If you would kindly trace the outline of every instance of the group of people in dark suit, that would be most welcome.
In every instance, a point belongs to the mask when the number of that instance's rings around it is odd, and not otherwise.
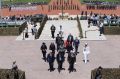
[[[75,40],[72,34],[69,34],[67,39],[66,41],[64,40],[63,39],[58,33],[57,36],[55,40],[55,43],[53,42],[50,44],[49,49],[51,52],[47,54],[47,46],[43,41],[43,45],[42,43],[40,50],[41,49],[43,55],[43,59],[49,63],[49,69],[48,69],[50,72],[55,70],[54,65],[55,60],[57,61],[58,67],[58,72],[62,71],[60,70],[65,70],[65,68],[63,68],[63,65],[65,61],[65,56],[66,52],[68,54],[67,59],[67,60],[69,64],[69,69],[68,67],[69,72],[76,71],[76,68],[75,70],[74,65],[76,61],[76,57],[78,53],[78,49],[80,42],[78,38],[76,36]],[[55,44],[56,42],[56,46]],[[58,53],[55,53],[56,52]]]

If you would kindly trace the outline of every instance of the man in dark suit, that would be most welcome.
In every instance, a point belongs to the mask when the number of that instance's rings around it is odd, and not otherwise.
[[[80,42],[78,38],[76,37],[73,43],[75,50],[76,55],[78,53],[78,49]]]
[[[51,33],[53,40],[55,36],[54,35],[56,28],[53,24],[50,29],[51,29]]]
[[[60,70],[64,70],[62,69],[66,70],[62,67],[63,65],[63,63],[65,59],[63,54],[60,52],[59,52],[56,57],[56,58],[58,65],[58,71],[60,74]]]
[[[42,52],[43,56],[43,58],[46,62],[46,55],[47,51],[46,53],[47,47],[46,45],[43,41],[41,48],[40,48]]]
[[[57,51],[58,51],[60,44],[61,40],[62,40],[60,36],[59,35],[58,33],[55,41],[57,46]]]
[[[49,48],[52,52],[54,56],[55,53],[55,50],[56,48],[54,43],[51,43],[49,47]]]
[[[69,69],[68,67],[69,72],[72,72],[77,70],[74,68],[74,64],[76,61],[76,56],[74,52],[70,52],[68,55],[68,58],[67,58],[69,65]]]
[[[51,71],[49,72],[54,71],[54,62],[55,58],[52,52],[50,52],[47,56],[47,60],[49,64],[49,69],[47,70],[49,70]]]

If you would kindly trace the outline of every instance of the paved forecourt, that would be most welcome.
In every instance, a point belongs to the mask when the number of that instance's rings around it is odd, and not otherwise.
[[[39,39],[40,40],[55,40],[51,38],[51,32],[50,28],[52,25],[52,24],[56,27],[55,36],[59,33],[60,29],[60,25],[62,25],[63,35],[65,41],[70,33],[75,37],[79,37],[79,31],[77,25],[77,21],[75,20],[71,20],[63,19],[65,20],[59,19],[61,20],[48,20],[47,23],[46,23],[41,35]]]
[[[104,34],[103,34],[101,36],[99,36],[100,34],[99,28],[97,26],[93,26],[93,25],[90,26],[90,28],[88,28],[88,20],[80,20],[81,26],[82,27],[83,35],[84,38],[81,39],[81,40],[107,40]],[[85,36],[85,31],[87,31]],[[86,38],[85,38],[86,37]]]
[[[35,35],[32,35],[32,33],[31,29],[33,26],[34,25],[30,25],[32,24],[27,22],[28,29],[28,33],[29,37],[27,38],[25,38],[25,34],[24,31],[15,39],[18,40],[24,40],[22,39],[27,40],[35,40]],[[37,23],[37,27],[36,25],[37,31],[40,27],[40,23]],[[24,34],[24,39],[23,36],[23,32]]]
[[[75,67],[77,70],[77,72],[68,73],[70,72],[66,69],[68,69],[69,65],[67,61],[67,52],[66,55],[65,62],[63,65],[63,67],[67,70],[62,70],[60,74],[59,73],[57,70],[57,63],[55,60],[55,65],[54,67],[56,68],[55,71],[51,72],[46,69],[50,68],[48,67],[48,63],[43,61],[42,58],[42,54],[40,50],[40,45],[41,47],[42,42],[45,42],[48,47],[47,53],[49,53],[49,46],[52,41],[45,41],[39,40],[31,41],[16,41],[14,36],[0,36],[0,68],[11,68],[12,63],[15,59],[17,63],[19,69],[24,70],[26,75],[26,79],[90,79],[91,77],[91,70],[99,66],[101,66],[104,68],[118,68],[120,64],[119,65],[120,61],[120,44],[119,46],[120,40],[120,36],[105,36],[109,39],[106,41],[81,41],[79,49],[79,51],[80,52],[77,56],[77,60],[75,66]],[[83,47],[86,42],[89,44],[91,53],[90,53],[88,57],[89,57],[90,63],[89,61],[86,65],[82,60],[83,60],[83,55],[82,50],[83,52]],[[111,49],[113,50],[110,50]]]

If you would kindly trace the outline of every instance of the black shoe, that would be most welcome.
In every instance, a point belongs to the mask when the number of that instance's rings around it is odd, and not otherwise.
[[[65,68],[61,68],[61,70],[65,70]]]
[[[82,61],[85,62],[85,60]]]
[[[60,69],[58,67],[58,71],[60,74]]]
[[[47,70],[50,71],[50,69]]]
[[[75,67],[74,69],[73,69],[75,73],[76,71]]]

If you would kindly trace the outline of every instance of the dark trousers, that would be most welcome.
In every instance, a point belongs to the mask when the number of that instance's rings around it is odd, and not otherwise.
[[[58,69],[62,69],[63,62],[58,62]]]
[[[52,51],[52,55],[55,56],[55,50],[50,50]]]
[[[25,33],[25,38],[28,38],[28,33]]]
[[[60,44],[57,44],[57,52],[59,50]]]
[[[49,68],[50,70],[54,70],[53,64],[54,66],[53,62],[49,62]]]
[[[104,28],[102,27],[100,27],[100,35],[104,33]]]
[[[34,35],[34,32],[32,28],[31,32],[32,30],[32,35]]]
[[[74,70],[74,62],[70,62],[72,63],[69,63],[69,69],[70,71]]]
[[[75,51],[77,54],[78,50],[78,46],[75,46]]]
[[[55,31],[51,31],[52,38],[56,37],[54,35]]]
[[[46,59],[46,51],[42,51],[43,57],[45,61]]]

